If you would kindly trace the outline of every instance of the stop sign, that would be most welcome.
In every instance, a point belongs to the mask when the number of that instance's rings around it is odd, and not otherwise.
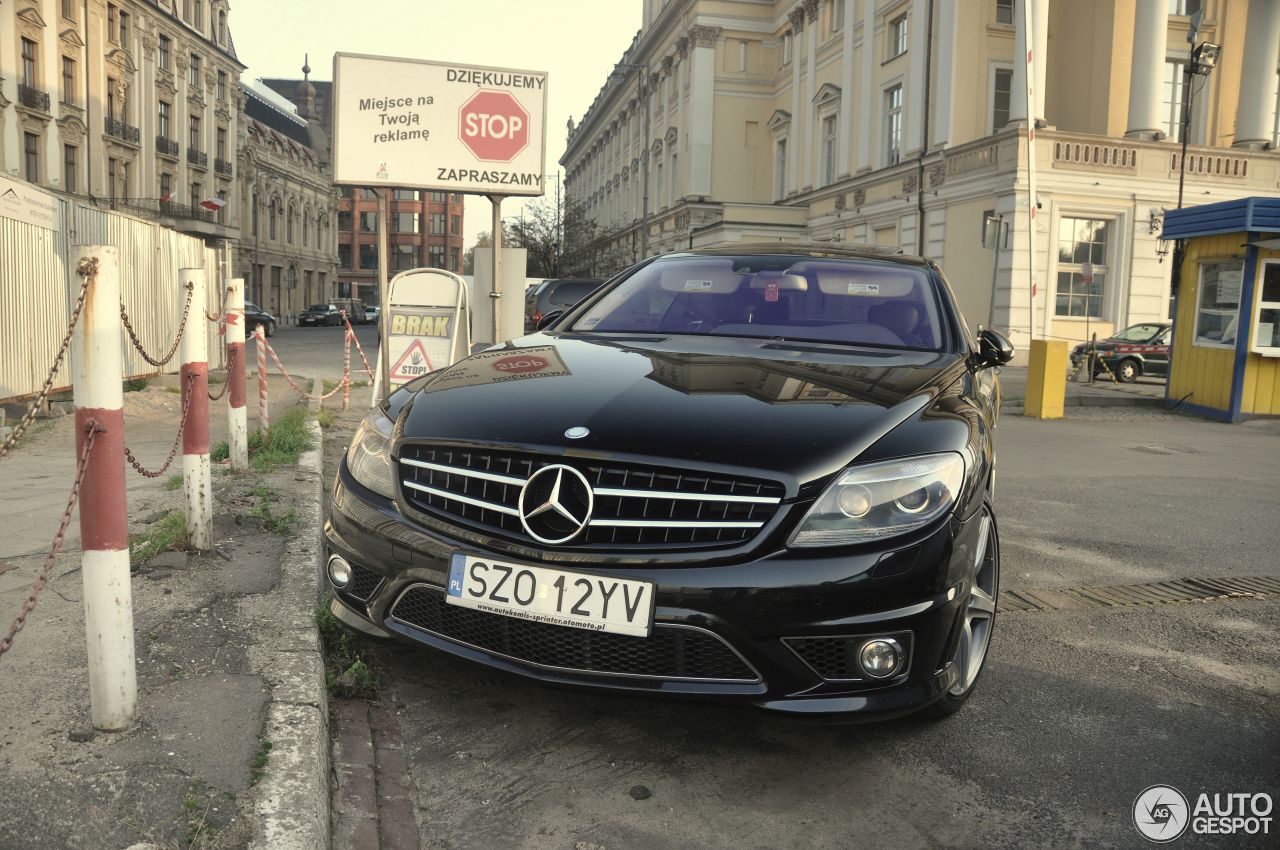
[[[526,148],[529,142],[529,115],[512,94],[498,91],[480,91],[465,102],[460,109],[460,121],[459,132],[461,140],[480,160],[508,162]]]

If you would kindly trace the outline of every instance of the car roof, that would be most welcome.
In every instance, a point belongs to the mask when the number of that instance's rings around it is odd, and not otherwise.
[[[931,260],[918,256],[901,254],[895,249],[884,246],[831,242],[743,242],[712,247],[696,248],[674,252],[664,255],[668,257],[687,256],[724,256],[769,255],[792,256],[800,255],[818,258],[847,259],[868,259],[917,266],[932,266]]]

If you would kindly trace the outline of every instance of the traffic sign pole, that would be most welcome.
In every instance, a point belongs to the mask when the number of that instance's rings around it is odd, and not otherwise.
[[[390,351],[388,343],[389,301],[388,297],[389,287],[389,230],[390,190],[378,187],[375,191],[378,201],[379,282],[379,378],[381,383],[382,397],[389,397],[392,391],[389,375],[390,368],[389,359]]]
[[[492,206],[492,236],[491,240],[492,258],[492,288],[490,294],[492,308],[494,344],[500,344],[503,340],[500,328],[500,301],[502,293],[501,260],[502,236],[501,204],[504,199],[502,195],[489,195]]]

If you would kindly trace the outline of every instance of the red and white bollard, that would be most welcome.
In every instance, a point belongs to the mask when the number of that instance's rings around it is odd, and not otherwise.
[[[269,422],[266,347],[266,342],[263,328],[260,323],[255,330],[255,341],[258,369],[259,428],[262,433],[264,444],[269,440]]]
[[[232,278],[228,286],[225,322],[229,389],[228,428],[229,459],[232,470],[236,472],[248,471],[245,341],[244,310],[244,278]]]
[[[122,330],[120,316],[119,250],[113,246],[78,246],[74,252],[79,272],[90,278],[86,299],[71,345],[71,371],[75,409],[77,456],[81,455],[90,419],[100,428],[86,466],[80,494],[80,520],[83,587],[92,726],[105,732],[127,729],[135,720],[137,696],[124,449]]]
[[[344,344],[342,404],[341,410],[347,411],[349,406],[350,376],[350,357],[352,333],[349,327],[344,333]]]
[[[194,310],[187,322],[180,344],[181,366],[180,375],[183,403],[187,413],[183,429],[183,469],[187,511],[188,542],[195,550],[204,551],[213,547],[213,522],[209,427],[208,422],[208,324],[202,319],[207,301],[205,271],[201,268],[184,268],[179,270],[179,283],[184,291],[190,286]]]

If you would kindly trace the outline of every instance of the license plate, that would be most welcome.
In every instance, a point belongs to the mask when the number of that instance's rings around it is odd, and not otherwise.
[[[460,553],[452,555],[446,602],[475,610],[543,623],[636,636],[648,636],[651,627],[654,587],[652,582],[580,573],[558,569],[505,562]]]

